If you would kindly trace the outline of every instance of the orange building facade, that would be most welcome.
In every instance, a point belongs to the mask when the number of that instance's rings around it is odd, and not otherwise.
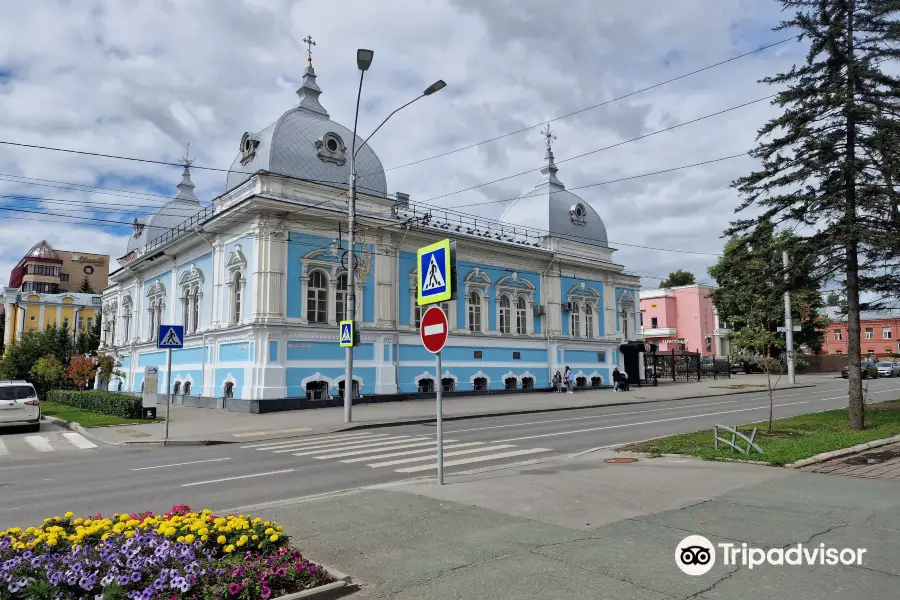
[[[866,357],[871,356],[882,357],[900,353],[900,311],[864,311],[861,315],[860,335],[861,343],[861,356]],[[832,322],[825,332],[822,350],[824,354],[847,354],[848,336],[848,324],[845,316],[838,314],[833,309],[829,309],[828,317]]]

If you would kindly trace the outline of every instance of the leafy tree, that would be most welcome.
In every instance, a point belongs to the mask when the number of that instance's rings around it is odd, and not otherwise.
[[[121,363],[116,356],[108,354],[102,354],[97,356],[97,365],[100,371],[99,383],[105,388],[113,375],[124,377],[125,373],[119,369]]]
[[[885,164],[897,157],[898,148],[885,143],[900,131],[900,79],[882,71],[881,63],[900,57],[900,32],[896,19],[900,6],[890,0],[778,0],[793,16],[775,29],[798,29],[800,39],[810,40],[805,63],[762,81],[780,88],[773,103],[783,111],[759,130],[757,147],[749,153],[761,163],[760,168],[732,183],[744,198],[737,211],[753,208],[753,215],[733,222],[725,235],[752,231],[764,221],[792,224],[807,232],[799,241],[807,252],[818,257],[816,273],[824,281],[843,276],[848,310],[849,400],[850,426],[855,429],[864,428],[864,401],[860,372],[860,284],[877,290],[875,276],[884,277],[884,264],[876,252],[887,241],[885,221],[896,194],[886,176]]]
[[[771,222],[761,222],[751,234],[736,235],[726,243],[723,254],[717,263],[709,269],[709,273],[719,286],[711,295],[721,318],[732,324],[734,331],[749,326],[775,333],[785,322],[784,291],[790,291],[793,322],[801,327],[801,331],[794,333],[794,341],[797,347],[804,344],[818,353],[823,343],[821,331],[830,323],[820,312],[823,304],[817,281],[811,274],[815,270],[816,257],[804,251],[791,231],[776,232]],[[788,251],[791,259],[786,281],[782,251]],[[777,357],[782,351],[774,346],[771,353]]]
[[[87,293],[91,294],[95,293],[90,282],[89,277],[85,275],[78,291],[81,293]]]
[[[679,269],[672,272],[671,271],[666,280],[660,283],[660,288],[670,288],[680,286],[693,285],[695,282],[695,277],[690,271]]]
[[[31,382],[35,384],[42,398],[44,398],[47,392],[60,384],[63,380],[66,374],[66,370],[60,361],[53,355],[49,355],[39,359],[31,368],[29,372]]]
[[[81,355],[75,355],[70,359],[67,375],[79,389],[84,389],[93,378],[96,370],[96,365],[92,359]]]
[[[7,348],[0,362],[0,379],[29,379],[31,367],[37,363],[41,358],[50,355],[54,356],[63,364],[67,364],[69,358],[65,356],[67,344],[71,344],[70,339],[60,340],[59,329],[52,325],[43,331],[30,330],[23,333],[22,338],[11,343]],[[65,342],[60,347],[60,341]]]
[[[5,327],[5,315],[0,317],[0,355],[1,357],[4,351]]]

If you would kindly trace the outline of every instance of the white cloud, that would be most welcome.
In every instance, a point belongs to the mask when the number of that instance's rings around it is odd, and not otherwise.
[[[171,161],[178,160],[188,139],[197,164],[228,168],[244,131],[259,131],[294,104],[305,61],[304,35],[315,37],[314,59],[324,105],[335,120],[351,126],[357,81],[355,48],[374,48],[375,61],[366,76],[359,127],[364,136],[389,113],[441,77],[449,88],[404,110],[379,132],[372,144],[388,169],[545,121],[787,37],[769,30],[781,17],[777,3],[748,0],[682,0],[676,3],[514,0],[396,0],[331,2],[275,0],[115,1],[23,3],[0,0],[0,125],[6,140]],[[559,176],[570,188],[744,152],[752,146],[757,129],[775,110],[765,102],[569,162],[567,158],[773,93],[757,81],[802,58],[803,48],[791,43],[554,123]],[[727,184],[755,165],[751,159],[738,159],[697,168],[578,191],[604,217],[611,241],[715,253],[738,200]],[[403,191],[420,201],[540,166],[544,155],[538,128],[490,144],[387,173],[390,191]],[[158,193],[172,192],[181,175],[175,168],[0,145],[0,173]],[[44,237],[61,247],[124,254],[128,230],[117,236],[88,227],[5,219],[0,211],[0,270],[5,274],[27,248]],[[57,199],[42,208],[127,222],[129,209],[147,212],[165,200],[157,196],[128,198],[16,183],[0,178],[0,194],[20,193]],[[533,188],[537,172],[436,201],[442,207],[493,202],[465,210],[496,218],[509,199]],[[616,258],[634,272],[661,274],[686,266],[703,279],[713,256],[665,253],[621,246]],[[194,170],[198,197],[207,201],[223,190],[225,173]]]

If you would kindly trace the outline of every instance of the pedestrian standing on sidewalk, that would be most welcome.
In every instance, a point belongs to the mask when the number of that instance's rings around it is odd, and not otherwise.
[[[558,370],[553,377],[553,384],[555,393],[562,393],[562,374]]]
[[[615,367],[612,373],[612,377],[614,384],[614,391],[616,392],[620,391],[621,383],[621,374],[617,367]]]
[[[571,368],[568,366],[566,366],[565,371],[565,377],[567,393],[573,393],[573,374]]]

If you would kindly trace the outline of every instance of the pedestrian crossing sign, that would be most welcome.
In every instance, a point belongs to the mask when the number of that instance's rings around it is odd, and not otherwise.
[[[456,249],[455,242],[446,239],[434,244],[418,249],[417,254],[417,305],[422,306],[447,301],[456,297]]]
[[[340,333],[339,337],[340,347],[350,347],[354,346],[354,322],[351,320],[340,321]]]
[[[181,325],[160,325],[158,331],[157,340],[159,349],[179,349],[183,348],[184,332],[184,327]]]

